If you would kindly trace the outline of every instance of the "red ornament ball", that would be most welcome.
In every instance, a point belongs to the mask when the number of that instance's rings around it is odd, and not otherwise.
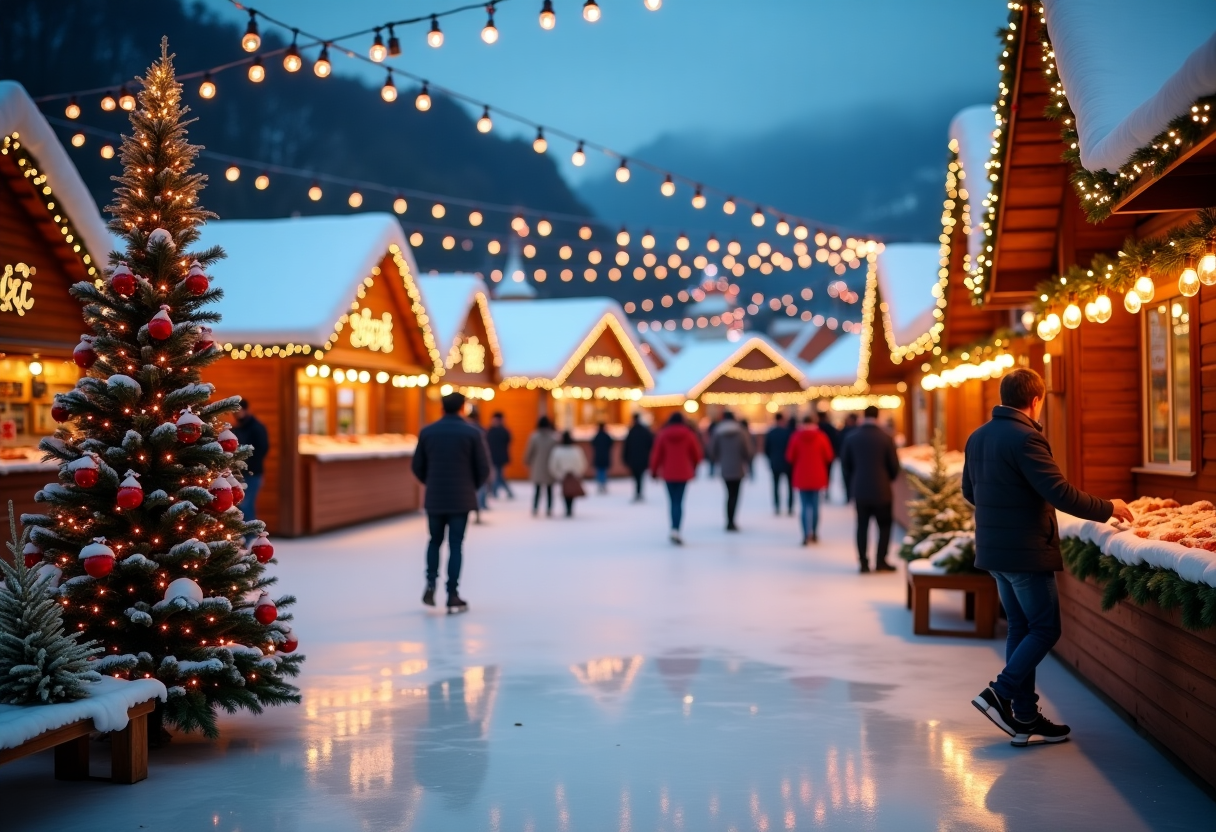
[[[170,337],[172,333],[173,323],[168,314],[168,306],[162,305],[160,311],[149,321],[148,326],[149,335],[154,339],[159,340],[164,340]]]
[[[51,415],[54,420],[61,423],[68,421],[71,417],[67,408],[59,404],[53,404],[51,410]]]
[[[286,641],[278,647],[278,652],[291,653],[295,651],[298,647],[298,641],[294,634],[290,632],[286,634]]]
[[[264,564],[270,561],[274,554],[274,549],[266,534],[262,533],[253,543],[251,547],[251,551],[260,563]]]
[[[141,505],[145,494],[134,471],[128,471],[118,490],[116,500],[119,507],[123,509],[134,509]]]
[[[93,347],[93,338],[90,336],[83,336],[73,352],[73,359],[76,364],[83,369],[87,369],[91,368],[98,358],[97,354]]]
[[[39,545],[33,542],[25,544],[23,550],[24,564],[27,569],[33,568],[43,560],[43,551]]]
[[[194,444],[202,435],[203,421],[187,407],[175,421],[178,440],[185,444]]]
[[[82,488],[92,488],[98,482],[99,474],[97,467],[84,467],[73,470],[73,478],[76,485]]]
[[[264,625],[268,625],[274,622],[277,618],[277,608],[274,603],[267,598],[263,598],[255,607],[254,614],[255,619],[260,623]]]
[[[134,295],[137,287],[136,279],[125,263],[121,263],[115,270],[110,279],[110,287],[117,294],[125,298],[129,298]]]
[[[79,557],[87,574],[94,578],[103,578],[110,574],[113,568],[115,560],[115,555],[112,549],[107,545],[104,538],[94,538],[93,542],[82,548]]]
[[[239,441],[236,435],[229,429],[224,429],[217,437],[218,442],[223,450],[227,453],[233,453],[239,448]]]
[[[208,508],[211,512],[221,513],[229,509],[233,504],[233,497],[232,490],[224,476],[220,475],[215,478],[209,487],[213,499]]]
[[[203,271],[198,261],[194,261],[191,266],[184,282],[186,288],[192,295],[199,296],[205,293],[209,287],[209,280]]]
[[[198,337],[193,347],[194,353],[202,352],[213,347],[215,344],[211,328],[204,326],[200,326]]]

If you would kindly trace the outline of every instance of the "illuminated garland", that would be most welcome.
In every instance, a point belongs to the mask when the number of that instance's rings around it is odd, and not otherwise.
[[[503,360],[495,326],[489,308],[488,299],[485,293],[480,291],[475,294],[476,304],[485,327],[494,367],[501,367]]]
[[[862,311],[859,359],[856,382],[848,388],[834,389],[832,395],[862,394],[869,391],[868,377],[874,337],[875,315],[877,304],[877,255],[870,255]]]
[[[596,323],[553,378],[521,376],[512,376],[502,379],[499,385],[500,389],[537,389],[550,390],[561,387],[604,331],[611,329],[645,388],[653,388],[654,380],[643,358],[635,346],[632,339],[615,314],[608,312]]]
[[[732,366],[723,373],[727,378],[748,382],[763,382],[775,380],[788,374],[786,369],[780,366],[775,366],[763,369],[751,369]]]
[[[1000,377],[1017,364],[1017,358],[1009,351],[1018,335],[1009,329],[1002,329],[987,338],[935,358],[921,365],[923,375],[919,385],[927,391],[945,387],[957,387],[969,380],[983,380]]]

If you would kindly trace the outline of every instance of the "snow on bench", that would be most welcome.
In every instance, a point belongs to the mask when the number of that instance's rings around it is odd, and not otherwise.
[[[167,700],[167,690],[160,681],[152,679],[128,681],[103,676],[99,681],[89,684],[90,696],[76,701],[44,705],[0,705],[0,749],[13,749],[42,734],[81,720],[92,719],[95,730],[103,732],[119,731],[127,727],[129,708],[152,699]]]

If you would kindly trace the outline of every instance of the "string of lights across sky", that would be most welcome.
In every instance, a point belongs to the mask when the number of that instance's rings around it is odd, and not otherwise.
[[[407,78],[419,85],[414,102],[418,111],[430,110],[432,89],[453,99],[483,109],[476,128],[483,133],[493,130],[493,116],[497,115],[536,130],[533,148],[538,153],[547,153],[551,137],[560,137],[575,146],[571,159],[577,167],[585,164],[587,150],[595,150],[619,162],[614,176],[621,184],[630,181],[633,168],[644,169],[662,178],[658,189],[664,197],[674,197],[680,184],[692,191],[691,204],[698,210],[707,206],[709,193],[721,199],[724,214],[735,214],[743,203],[752,208],[751,225],[761,229],[773,218],[778,236],[792,235],[801,242],[812,236],[811,228],[831,228],[831,226],[749,200],[737,200],[729,191],[712,186],[559,129],[543,125],[527,117],[485,103],[469,95],[434,84],[414,73],[383,63],[401,52],[395,29],[430,22],[426,43],[435,49],[442,46],[444,37],[438,22],[442,17],[479,9],[489,15],[480,37],[489,45],[499,39],[494,17],[496,7],[509,0],[492,0],[483,4],[470,4],[369,27],[333,38],[323,38],[231,0],[233,5],[249,14],[249,22],[240,42],[243,49],[253,55],[208,69],[179,74],[179,80],[200,79],[198,94],[205,99],[213,98],[218,90],[214,77],[224,71],[243,66],[250,81],[258,84],[266,79],[266,59],[281,56],[284,70],[297,73],[304,65],[301,51],[320,47],[312,71],[321,79],[332,74],[330,48],[350,59],[385,66],[387,79],[380,92],[385,102],[395,102],[400,95],[393,77]],[[40,96],[35,101],[45,103],[67,100],[65,115],[73,121],[83,113],[79,99],[99,94],[102,110],[134,110],[135,96],[124,86],[116,93],[110,88],[98,88]],[[258,19],[292,33],[292,42],[287,46],[259,52],[262,42]],[[372,43],[366,55],[338,46],[340,42],[373,34]],[[542,29],[552,30],[557,20],[550,0],[544,0],[539,18]],[[595,0],[585,0],[581,16],[590,23],[597,22],[603,13]],[[334,181],[337,177],[316,175],[309,196],[319,201],[319,181]],[[644,0],[646,8],[657,12],[663,0]],[[385,190],[374,183],[357,183],[369,190]],[[352,200],[362,201],[361,191],[352,191]],[[526,213],[526,209],[512,208],[513,213]],[[260,178],[269,183],[264,172]]]

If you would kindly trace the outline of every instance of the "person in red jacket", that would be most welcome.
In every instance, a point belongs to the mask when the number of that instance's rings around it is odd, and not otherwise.
[[[803,416],[801,428],[791,438],[787,447],[786,458],[791,467],[791,485],[799,492],[803,536],[802,545],[818,541],[817,534],[820,493],[828,487],[831,465],[835,457],[830,438],[817,425],[811,416]]]
[[[671,524],[670,540],[677,545],[683,544],[680,532],[683,499],[687,483],[695,477],[696,469],[703,456],[702,444],[696,432],[686,424],[682,413],[674,412],[657,435],[651,455],[650,468],[653,478],[666,481],[670,504]]]

